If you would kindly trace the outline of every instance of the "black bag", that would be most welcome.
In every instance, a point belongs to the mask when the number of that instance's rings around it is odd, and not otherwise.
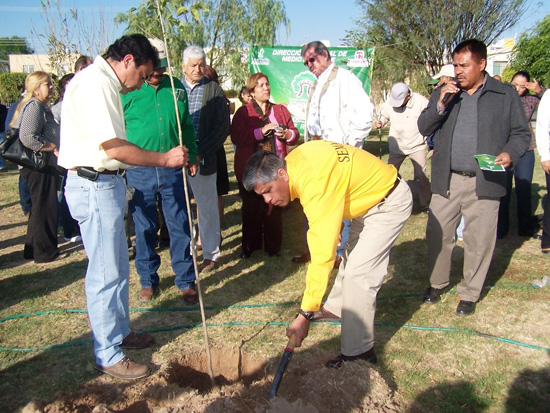
[[[0,145],[0,155],[5,159],[15,164],[37,171],[43,170],[48,164],[48,152],[34,151],[24,146],[19,138],[19,129],[12,129],[7,131],[6,133],[7,140]]]

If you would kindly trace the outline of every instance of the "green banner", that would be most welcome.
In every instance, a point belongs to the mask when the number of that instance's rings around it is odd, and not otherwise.
[[[271,88],[271,102],[287,104],[292,114],[299,112],[305,113],[305,109],[311,88],[316,78],[304,64],[301,55],[301,47],[291,46],[277,46],[273,47],[259,46],[252,46],[249,55],[249,69],[251,74],[261,72],[268,76]],[[348,47],[328,48],[332,61],[338,66],[348,70],[355,74],[362,83],[365,91],[369,96],[371,90],[372,72],[374,48],[360,49]],[[294,119],[297,124],[305,119]],[[303,134],[303,128],[300,124],[299,128]],[[302,110],[291,110],[297,108]]]

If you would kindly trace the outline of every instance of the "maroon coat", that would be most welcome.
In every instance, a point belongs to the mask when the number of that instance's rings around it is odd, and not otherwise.
[[[242,182],[245,165],[249,158],[253,155],[256,141],[258,142],[254,134],[254,130],[260,128],[260,117],[254,109],[252,101],[246,105],[238,109],[233,118],[231,129],[231,140],[236,146],[236,151],[234,159],[234,168],[237,181]],[[286,125],[290,130],[294,131],[294,137],[286,143],[283,142],[283,157],[289,153],[288,145],[293,145],[297,143],[300,135],[291,118],[290,113],[285,106],[278,104],[273,104],[272,110],[276,120],[280,124]]]

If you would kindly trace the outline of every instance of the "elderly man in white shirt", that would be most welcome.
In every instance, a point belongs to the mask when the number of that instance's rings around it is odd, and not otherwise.
[[[374,108],[359,79],[348,70],[340,68],[333,63],[329,52],[325,45],[319,41],[312,41],[302,48],[301,54],[307,67],[317,78],[310,91],[305,116],[305,141],[321,139],[362,148],[364,141],[372,128]],[[345,220],[343,229],[341,242],[337,250],[337,256],[334,267],[338,269],[343,257],[344,246],[348,239],[350,223]],[[293,258],[293,262],[303,263],[310,261],[310,254],[307,252]]]
[[[541,158],[541,165],[545,173],[547,193],[550,193],[550,90],[547,90],[544,94],[539,104],[536,127],[536,138],[537,150]],[[541,244],[541,252],[545,254],[550,253],[550,202],[547,198],[544,208],[543,228]]]

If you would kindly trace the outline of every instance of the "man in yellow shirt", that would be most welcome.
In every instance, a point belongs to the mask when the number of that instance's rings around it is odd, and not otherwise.
[[[387,272],[390,250],[411,212],[412,206],[412,195],[406,183],[402,181],[394,166],[386,164],[366,151],[350,146],[327,141],[312,141],[300,146],[283,159],[269,152],[256,152],[246,164],[243,181],[244,187],[263,196],[266,203],[276,206],[285,206],[292,200],[299,198],[309,223],[307,239],[311,254],[311,258],[306,277],[306,286],[299,313],[287,331],[287,336],[295,335],[297,347],[307,337],[310,321],[322,318],[342,318],[341,354],[326,363],[327,367],[339,368],[343,362],[363,359],[375,364],[377,360],[374,348],[374,318],[377,293]],[[334,260],[342,219],[352,219],[350,234],[343,260],[333,287],[323,308],[321,303],[326,291]]]

